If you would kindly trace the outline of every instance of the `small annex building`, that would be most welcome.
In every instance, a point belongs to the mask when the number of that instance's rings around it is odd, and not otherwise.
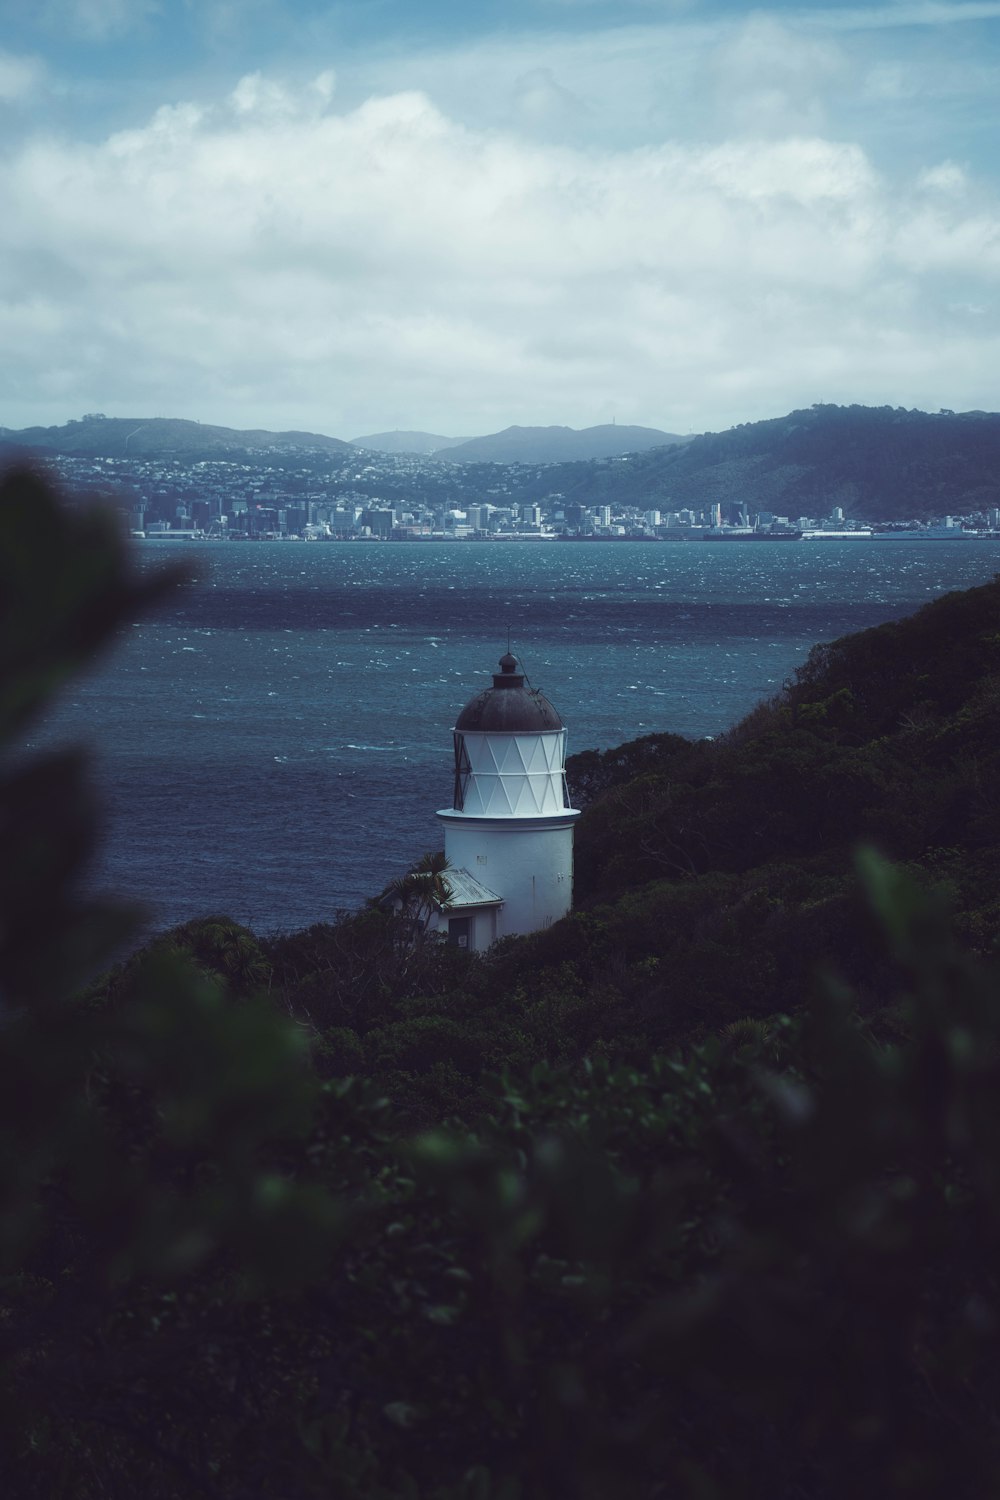
[[[527,684],[515,657],[508,652],[501,658],[491,686],[475,695],[458,716],[453,730],[454,778],[452,806],[436,813],[444,828],[450,902],[436,920],[451,942],[480,952],[502,937],[540,930],[568,913],[572,905],[574,823],[580,812],[570,807],[565,773],[566,729],[551,702]]]

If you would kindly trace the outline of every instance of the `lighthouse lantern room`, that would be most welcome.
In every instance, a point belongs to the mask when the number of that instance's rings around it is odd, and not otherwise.
[[[440,921],[451,941],[472,949],[483,949],[500,937],[531,932],[546,927],[569,911],[572,903],[573,831],[578,812],[570,807],[565,775],[566,731],[553,705],[540,693],[527,686],[513,654],[503,655],[491,686],[468,702],[454,726],[454,805],[437,813],[443,824],[451,900]]]

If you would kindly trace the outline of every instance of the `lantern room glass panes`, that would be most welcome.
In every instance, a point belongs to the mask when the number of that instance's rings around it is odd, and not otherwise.
[[[472,770],[463,735],[456,733],[454,737],[455,773],[453,802],[454,810],[463,810],[466,792]]]
[[[568,806],[564,771],[565,755],[565,733],[509,734],[469,732],[455,734],[455,780],[454,809],[474,816],[517,817],[552,816]]]

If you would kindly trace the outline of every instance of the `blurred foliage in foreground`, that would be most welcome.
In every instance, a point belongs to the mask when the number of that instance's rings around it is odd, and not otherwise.
[[[870,853],[859,857],[857,920],[878,972],[879,1011],[828,979],[790,1013],[728,1018],[650,1056],[603,1044],[569,1056],[576,1015],[601,996],[550,964],[551,995],[524,992],[523,953],[538,968],[538,946],[514,945],[485,964],[431,948],[415,962],[380,908],[264,946],[222,917],[186,925],[92,984],[89,977],[128,927],[129,914],[82,900],[76,883],[95,828],[78,760],[62,755],[5,767],[0,792],[0,1171],[0,1482],[6,1495],[41,1500],[342,1497],[346,1500],[600,1500],[977,1496],[1000,1492],[1000,1022],[995,967],[957,944],[944,895]],[[17,545],[0,578],[6,736],[151,594],[133,583],[115,534],[98,518],[68,517],[30,475],[13,475],[0,495],[0,521]],[[389,1100],[371,1079],[398,1084]]]

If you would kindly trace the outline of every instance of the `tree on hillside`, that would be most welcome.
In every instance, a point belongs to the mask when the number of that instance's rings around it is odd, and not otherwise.
[[[97,826],[78,756],[14,754],[28,720],[120,623],[166,585],[136,585],[112,524],[97,514],[65,515],[44,485],[22,473],[0,485],[0,735],[0,1005],[0,1486],[20,1500],[557,1500],[844,1500],[977,1500],[1000,1491],[1000,1025],[997,964],[971,957],[955,939],[945,894],[868,852],[858,857],[859,912],[889,977],[881,1012],[860,1017],[857,994],[828,974],[763,1024],[722,1024],[629,1063],[600,1050],[550,1061],[531,1040],[611,1003],[625,961],[601,944],[636,945],[634,971],[655,986],[648,934],[664,922],[663,891],[636,892],[460,972],[435,996],[401,978],[358,935],[390,919],[370,907],[338,947],[334,926],[263,945],[223,917],[186,925],[106,976],[96,977],[135,914],[81,895],[79,878]],[[280,1014],[275,988],[313,962],[361,987],[370,953],[378,959],[364,999],[381,1013],[356,1053],[361,1074],[379,1054],[445,1083],[484,1065],[491,1014],[508,1026],[475,1099],[457,1089],[432,1129],[408,1129],[378,1079],[319,1076],[310,1061],[308,1029]],[[415,908],[446,899],[447,870],[436,856],[416,871]],[[841,746],[841,703],[813,720],[822,744]],[[705,919],[694,880],[680,883],[687,926]],[[938,755],[955,727],[943,718],[917,731]],[[603,961],[586,989],[574,964],[589,942]],[[545,948],[570,941],[575,957],[546,972]],[[768,919],[767,898],[742,906],[747,930]],[[695,989],[721,954],[721,941],[687,975]],[[778,753],[782,720],[771,717],[768,747]],[[738,878],[711,876],[715,896]],[[721,750],[704,773],[722,778]]]

